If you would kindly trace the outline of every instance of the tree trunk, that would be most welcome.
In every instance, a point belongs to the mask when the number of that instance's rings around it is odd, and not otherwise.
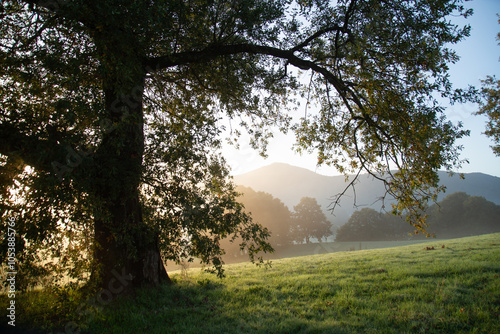
[[[158,246],[158,240],[151,228],[144,223],[141,218],[141,209],[138,196],[126,199],[116,205],[106,205],[104,209],[109,211],[109,217],[105,219],[96,219],[94,223],[94,245],[94,260],[96,264],[92,279],[97,288],[108,289],[118,289],[119,293],[143,286],[157,286],[162,283],[170,281],[162,261]]]
[[[94,255],[95,265],[92,272],[91,281],[95,286],[109,292],[108,296],[143,286],[156,286],[163,282],[170,282],[159,251],[157,234],[143,221],[139,192],[144,145],[142,96],[144,88],[144,75],[135,83],[119,90],[111,83],[104,89],[107,114],[109,118],[102,122],[103,139],[94,158],[97,168],[94,184],[94,193],[99,204],[94,210],[94,245]],[[124,94],[118,91],[129,92]]]

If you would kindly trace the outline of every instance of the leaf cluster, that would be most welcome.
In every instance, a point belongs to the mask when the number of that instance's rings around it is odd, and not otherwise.
[[[500,207],[480,196],[471,196],[462,192],[458,192],[449,195],[439,202],[427,208],[424,213],[428,216],[427,222],[428,226],[426,237],[431,235],[441,239],[446,238],[454,238],[500,232]],[[402,224],[402,219],[389,213],[382,213],[370,208],[365,208],[352,214],[348,222],[337,230],[336,241],[382,241],[414,239],[425,236],[418,231],[412,231],[409,225]]]
[[[264,153],[273,128],[295,130],[298,151],[317,151],[319,164],[332,165],[345,174],[365,171],[384,182],[387,193],[399,200],[393,211],[406,215],[416,228],[423,228],[422,206],[438,192],[437,169],[460,166],[458,140],[469,133],[446,119],[437,96],[460,102],[473,99],[473,90],[453,90],[448,77],[448,65],[459,58],[447,47],[468,36],[470,27],[458,27],[447,20],[448,15],[471,15],[459,0],[385,1],[372,0],[314,1],[196,0],[192,1],[78,0],[66,1],[10,0],[1,3],[0,52],[0,190],[3,225],[14,213],[19,221],[20,258],[27,258],[26,263],[42,263],[37,247],[50,248],[55,260],[67,249],[91,253],[93,222],[109,218],[110,210],[100,193],[112,198],[141,193],[142,218],[159,237],[165,258],[176,260],[198,257],[221,273],[221,237],[241,237],[250,255],[271,248],[265,241],[268,231],[251,221],[238,202],[224,161],[219,155],[221,131],[227,124],[236,136],[240,126],[251,135],[251,145]],[[290,105],[301,96],[315,102],[319,109],[291,124]],[[134,254],[134,227],[126,227],[114,236]],[[82,261],[76,276],[81,278],[91,259],[71,256],[72,261]],[[308,83],[301,82],[301,76],[291,66],[311,75]],[[140,104],[143,112],[132,115],[129,111]],[[138,185],[136,189],[123,190],[122,183]]]
[[[448,64],[458,61],[457,55],[447,47],[469,35],[470,27],[459,28],[448,21],[446,16],[454,13],[465,16],[472,14],[457,1],[383,1],[349,1],[330,9],[326,12],[312,11],[315,21],[322,22],[324,32],[329,25],[333,31],[323,34],[298,50],[306,57],[314,58],[315,65],[328,69],[329,74],[311,76],[311,96],[317,100],[320,108],[319,112],[303,118],[295,128],[298,140],[298,150],[317,151],[319,164],[332,165],[345,174],[367,172],[385,184],[387,193],[398,199],[399,203],[394,209],[396,213],[410,213],[409,219],[417,227],[424,227],[418,212],[427,200],[434,199],[439,191],[437,172],[439,168],[454,169],[462,163],[459,158],[460,147],[455,144],[457,139],[467,136],[469,132],[462,129],[462,124],[453,124],[445,119],[443,108],[438,101],[439,96],[446,97],[453,101],[474,99],[475,90],[452,90],[448,75]],[[337,30],[333,24],[330,20],[337,22]],[[349,186],[356,184],[354,179]]]
[[[333,234],[331,230],[332,226],[331,222],[328,221],[320,206],[317,202],[315,198],[307,197],[303,197],[300,201],[294,208],[294,212],[292,216],[293,220],[291,234],[296,242],[300,243],[304,242],[309,243],[310,238],[315,238],[321,242],[322,238],[326,238]]]

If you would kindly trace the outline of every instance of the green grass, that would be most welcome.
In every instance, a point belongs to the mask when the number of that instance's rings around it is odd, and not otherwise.
[[[366,241],[332,242],[328,242],[304,244],[297,244],[275,249],[275,253],[264,254],[264,260],[274,260],[294,257],[314,255],[329,253],[371,249],[388,248],[410,245],[429,242],[429,239],[411,239],[413,240],[391,241]],[[226,264],[238,263],[246,261],[249,258],[245,257],[234,258],[228,255],[224,260]],[[172,262],[168,262],[168,270],[171,271],[184,270],[183,265],[177,265]],[[201,268],[201,266],[196,260],[188,265],[189,268]]]
[[[86,309],[72,324],[89,333],[500,333],[500,233],[482,236],[450,240],[393,248],[324,254],[273,261],[272,269],[265,269],[246,264],[228,265],[226,279],[221,280],[211,275],[194,270],[187,276],[173,275],[176,285],[139,291],[135,296],[124,297],[95,312]],[[56,320],[47,313],[56,311],[45,305],[45,316],[37,315],[33,306],[31,319]],[[63,321],[58,320],[59,327],[75,316],[67,310]],[[71,305],[71,296],[65,296]],[[434,246],[434,251],[425,248]]]

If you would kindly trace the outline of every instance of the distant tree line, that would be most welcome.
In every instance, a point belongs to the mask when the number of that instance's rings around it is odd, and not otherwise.
[[[428,216],[427,222],[429,226],[428,231],[432,233],[438,238],[450,238],[500,232],[500,206],[479,196],[471,196],[463,192],[458,192],[448,196],[440,202],[429,207],[426,212]],[[409,234],[414,231],[404,221],[401,217],[395,216],[390,213],[382,213],[370,208],[363,208],[362,210],[354,212],[347,223],[342,226],[337,230],[336,241],[377,241],[400,240],[412,238],[422,238],[422,235]]]
[[[333,234],[332,229],[332,224],[327,219],[316,199],[308,197],[303,197],[295,207],[293,212],[279,199],[274,197],[270,194],[265,192],[256,191],[248,187],[238,186],[236,190],[241,194],[238,201],[244,205],[246,212],[251,214],[253,221],[260,224],[269,230],[270,234],[269,242],[276,251],[293,244],[310,243],[312,239],[316,239],[320,242],[324,239]],[[226,252],[226,257],[234,258],[243,255],[237,240],[232,241],[228,238],[221,241],[221,246]]]

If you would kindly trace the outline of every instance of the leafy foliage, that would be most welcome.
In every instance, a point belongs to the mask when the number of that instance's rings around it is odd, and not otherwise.
[[[435,198],[438,184],[437,170],[461,165],[455,141],[468,133],[445,119],[436,97],[440,95],[462,103],[473,96],[470,90],[452,90],[446,67],[459,59],[448,47],[469,35],[469,28],[450,24],[447,15],[471,15],[459,0],[385,1],[371,0],[319,1],[159,1],[111,0],[67,1],[9,0],[1,3],[0,54],[0,148],[2,224],[4,228],[8,217],[16,215],[19,264],[27,275],[43,276],[50,270],[72,271],[75,279],[85,280],[89,270],[98,279],[109,278],[114,267],[124,265],[141,281],[158,282],[161,270],[156,253],[158,247],[165,258],[176,260],[197,256],[222,274],[220,238],[241,237],[250,255],[269,248],[266,230],[251,222],[238,203],[223,159],[218,154],[223,119],[238,123],[252,135],[251,144],[264,153],[273,126],[296,131],[298,150],[317,150],[320,164],[334,165],[343,173],[366,171],[380,179],[399,201],[393,211],[406,215],[415,227],[424,228],[421,210],[427,200]],[[316,102],[319,110],[292,124],[287,111],[300,95]],[[305,85],[291,66],[312,75]],[[40,259],[47,259],[51,264],[41,265]],[[50,252],[49,258],[39,248]]]
[[[331,230],[332,224],[327,219],[320,206],[317,202],[315,198],[307,197],[303,197],[298,204],[294,206],[293,221],[293,227],[291,233],[295,242],[302,243],[305,239],[305,243],[309,243],[311,238],[315,238],[321,242],[322,238],[326,238],[333,234]]]
[[[280,248],[291,244],[292,240],[290,234],[292,228],[291,221],[291,214],[288,208],[280,200],[265,192],[258,192],[248,187],[238,186],[236,189],[239,194],[237,200],[244,208],[245,213],[251,216],[253,221],[259,224],[267,230],[270,236],[267,240],[272,247],[274,251],[279,252]],[[222,247],[226,252],[228,260],[241,259],[245,251],[238,244],[233,238],[227,238],[222,241]]]
[[[483,86],[481,90],[481,94],[484,100],[482,101],[480,110],[476,113],[479,115],[488,115],[489,120],[486,126],[485,134],[493,139],[495,144],[492,147],[494,153],[498,156],[500,156],[500,80],[498,80],[493,76],[487,76],[486,80],[482,80]],[[500,40],[500,32],[497,35],[497,40]],[[500,18],[498,22],[500,23]]]
[[[485,101],[482,105],[481,109],[476,113],[480,115],[488,115],[489,120],[486,126],[485,134],[490,137],[491,137],[495,144],[492,147],[493,152],[498,156],[500,156],[500,80],[498,80],[493,76],[489,76],[484,80],[482,82],[483,86],[481,92]]]
[[[468,195],[462,191],[449,195],[441,201],[433,205],[426,210],[428,217],[429,231],[439,238],[452,238],[500,232],[500,207],[482,197]],[[365,208],[359,211],[354,212],[349,221],[338,229],[335,241],[371,241],[402,240],[410,238],[418,238],[418,235],[410,235],[411,230],[405,225],[401,223],[401,219],[389,213],[381,213],[369,208]]]
[[[309,150],[313,148],[319,151],[319,163],[336,166],[340,171],[355,173],[366,171],[386,184],[386,191],[400,201],[394,209],[395,213],[409,212],[408,218],[418,228],[426,228],[419,211],[426,200],[435,199],[436,191],[442,191],[438,188],[437,168],[442,167],[449,169],[460,163],[454,141],[468,133],[444,119],[443,109],[436,100],[436,93],[454,100],[472,97],[473,91],[455,95],[448,80],[447,63],[454,62],[459,58],[445,44],[456,42],[469,34],[469,26],[462,29],[450,26],[444,17],[457,10],[467,17],[470,13],[457,2],[436,1],[398,1],[381,3],[377,1],[352,1],[339,6],[338,10],[330,12],[309,12],[316,20],[330,27],[336,22],[343,22],[345,30],[339,29],[327,37],[318,39],[307,48],[332,75],[314,75],[311,79],[312,95],[317,98],[320,108],[319,114],[302,120],[297,129],[300,149]]]

